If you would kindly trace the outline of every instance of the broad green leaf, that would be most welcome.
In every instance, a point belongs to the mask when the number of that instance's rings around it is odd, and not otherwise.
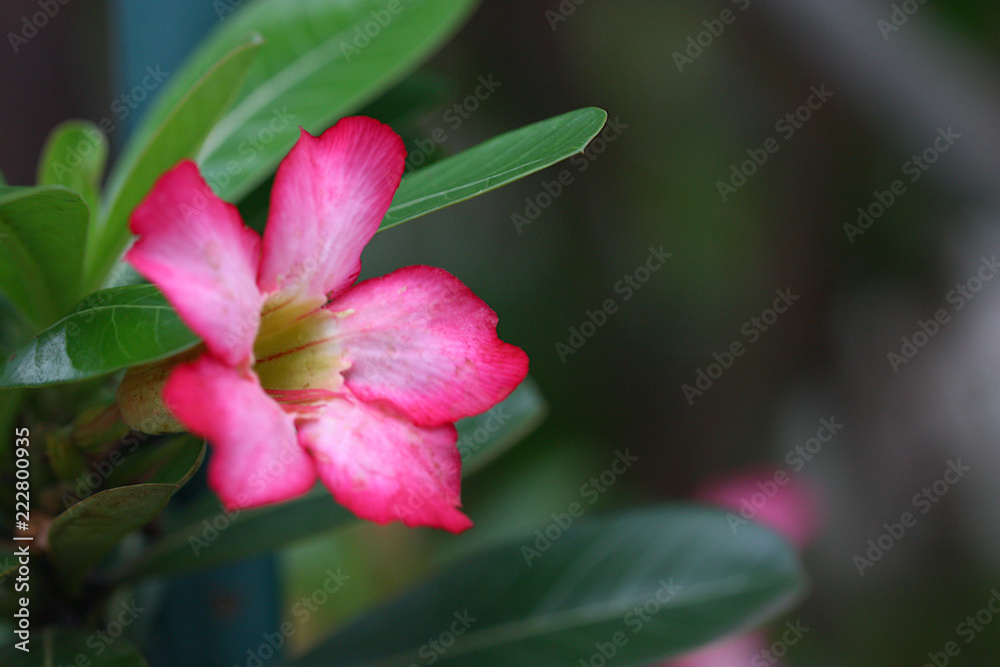
[[[77,593],[90,568],[98,564],[120,541],[124,536],[148,523],[164,509],[171,496],[186,482],[200,465],[204,454],[204,447],[200,447],[198,456],[191,462],[187,470],[175,471],[175,479],[161,483],[149,483],[118,487],[101,491],[71,506],[52,521],[48,535],[50,560],[72,594]]]
[[[261,45],[260,36],[247,32],[236,39],[193,79],[188,81],[182,93],[171,99],[168,106],[159,101],[154,122],[144,121],[143,126],[128,143],[121,157],[116,163],[109,180],[102,222],[88,247],[87,264],[90,287],[100,287],[107,272],[124,249],[129,239],[128,216],[148,193],[158,178],[184,158],[193,158],[216,122],[233,101]]]
[[[334,501],[326,488],[318,484],[307,496],[288,502],[255,509],[226,513],[214,498],[200,507],[181,525],[167,534],[134,562],[125,566],[118,576],[130,580],[149,575],[192,571],[230,562],[281,547],[293,542],[331,530],[353,520],[353,515]],[[486,413],[457,423],[459,434],[458,446],[463,455],[463,474],[470,474],[530,432],[544,418],[545,404],[534,382],[527,380],[501,404]]]
[[[106,642],[98,635],[79,630],[49,627],[39,631],[33,629],[30,646],[30,652],[23,652],[10,643],[0,648],[0,665],[7,667],[75,667],[80,664],[90,667],[147,667],[147,662],[133,645],[124,637],[117,637],[112,641]]]
[[[382,230],[489,191],[543,169],[583,150],[602,128],[607,118],[606,112],[597,108],[589,107],[548,119],[502,135],[461,153],[405,176],[381,225]]]
[[[350,0],[311,2],[280,0],[260,0],[230,15],[177,75],[169,94],[184,88],[212,61],[248,32],[260,32],[265,41],[262,57],[255,62],[241,95],[205,141],[197,159],[207,180],[224,200],[237,201],[270,174],[298,139],[300,126],[316,135],[342,116],[356,110],[407,75],[462,24],[475,4],[474,0]]]
[[[793,606],[805,585],[803,572],[793,549],[774,534],[756,525],[744,525],[735,534],[722,512],[694,507],[646,509],[591,521],[564,520],[520,541],[493,547],[465,559],[401,597],[355,621],[292,665],[306,667],[335,664],[347,667],[390,667],[423,663],[432,654],[436,664],[446,667],[494,667],[592,664],[602,645],[616,650],[610,665],[645,665],[695,648],[728,634],[749,631]],[[433,642],[449,632],[448,642]]]
[[[94,293],[71,313],[48,328],[0,363],[0,388],[40,386],[98,377],[124,368],[165,358],[194,346],[199,340],[183,323],[161,293],[149,284],[112,288]]]
[[[82,253],[87,231],[88,209],[80,195],[61,186],[0,187],[0,291],[31,321],[39,328],[50,324],[79,298],[81,289]]]
[[[108,142],[103,132],[91,122],[82,120],[72,120],[60,124],[51,132],[43,149],[38,169],[37,181],[41,185],[61,185],[81,195],[90,213],[89,233],[93,234],[93,225],[97,218],[100,184],[108,154]]]

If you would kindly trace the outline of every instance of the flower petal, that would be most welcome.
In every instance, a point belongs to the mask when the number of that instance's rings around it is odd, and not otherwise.
[[[361,252],[376,231],[390,204],[403,172],[406,153],[402,140],[387,126],[371,118],[352,117],[341,120],[317,138],[303,131],[296,145],[279,166],[271,193],[271,206],[264,236],[263,254],[258,283],[263,292],[279,292],[286,298],[296,297],[317,307],[325,302],[328,294],[337,294],[353,284],[359,274]]]
[[[243,375],[207,354],[196,361],[176,367],[164,387],[164,398],[168,407],[191,432],[208,439],[214,448],[208,471],[209,484],[228,508],[245,508],[288,500],[309,491],[316,478],[312,460],[298,443],[293,418],[282,410],[262,389],[255,375],[248,370]]]
[[[460,511],[460,457],[456,446],[457,432],[452,424],[433,428],[419,427],[377,406],[346,397],[331,401],[315,419],[304,421],[299,428],[300,443],[312,453],[320,478],[339,502],[362,518],[382,523],[398,520],[409,526],[432,526],[459,533],[472,526],[472,522]]]
[[[254,231],[244,226],[235,207],[217,198],[201,177],[195,164],[187,159],[162,176],[146,198],[134,211],[130,224],[131,230],[140,237],[125,256],[136,270],[160,288],[186,324],[203,339],[211,352],[233,366],[249,361],[264,299],[255,285],[259,259],[260,238]]]
[[[336,337],[350,368],[343,373],[348,388],[363,401],[388,401],[418,425],[435,426],[485,411],[504,398],[527,376],[528,356],[519,348],[501,341],[496,335],[497,315],[454,276],[441,269],[414,265],[361,283],[327,306],[339,318]]]

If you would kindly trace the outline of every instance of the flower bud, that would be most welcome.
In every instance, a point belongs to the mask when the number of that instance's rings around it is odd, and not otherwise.
[[[198,357],[204,352],[204,346],[199,345],[190,350],[166,359],[130,368],[126,372],[117,391],[117,398],[123,422],[136,431],[151,434],[178,433],[187,431],[186,427],[180,423],[166,405],[163,399],[163,390],[166,382],[175,367]]]

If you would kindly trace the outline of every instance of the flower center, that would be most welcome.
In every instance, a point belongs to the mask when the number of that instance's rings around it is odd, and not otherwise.
[[[343,380],[341,373],[350,367],[350,363],[343,359],[342,350],[335,337],[337,315],[318,307],[303,315],[301,305],[290,300],[279,303],[267,302],[264,307],[259,330],[254,346],[254,371],[259,377],[262,387],[276,400],[285,404],[306,404],[329,399],[342,392]]]

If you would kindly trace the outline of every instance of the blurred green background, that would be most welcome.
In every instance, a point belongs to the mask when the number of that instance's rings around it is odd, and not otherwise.
[[[366,251],[363,278],[414,263],[441,266],[456,274],[500,314],[500,336],[528,351],[534,377],[551,406],[547,422],[527,440],[466,483],[463,496],[477,529],[457,538],[403,528],[362,526],[300,545],[281,556],[287,612],[337,564],[353,576],[352,595],[334,598],[294,637],[296,650],[311,645],[348,614],[391,593],[445,556],[506,534],[530,533],[581,496],[581,488],[624,448],[640,459],[587,512],[689,496],[719,475],[760,466],[785,470],[819,497],[818,537],[804,554],[815,588],[797,616],[811,629],[782,662],[789,665],[921,665],[952,640],[962,649],[951,664],[984,665],[1000,661],[1000,633],[986,624],[966,643],[956,626],[983,609],[1000,582],[1000,400],[1000,284],[985,277],[1000,245],[1000,62],[1000,6],[977,2],[896,2],[584,0],[529,2],[485,0],[470,22],[425,68],[443,79],[443,101],[399,128],[415,151],[436,131],[446,134],[434,154],[453,154],[503,132],[584,105],[606,108],[613,123],[587,154],[502,189],[377,236]],[[204,32],[219,21],[219,2],[78,2],[68,2],[28,44],[0,47],[0,169],[12,184],[30,184],[45,135],[67,118],[116,119],[111,145],[119,147],[145,100],[123,118],[117,100],[138,84],[147,65],[170,71]],[[907,510],[916,523],[861,575],[856,561]],[[844,427],[798,470],[789,459],[832,416]],[[610,298],[615,307],[572,354],[558,348]],[[6,0],[0,10],[5,35],[38,7],[29,0]],[[623,287],[627,275],[641,281],[650,251],[661,247],[672,256],[637,289]],[[696,379],[736,343],[744,350],[708,387]],[[768,319],[777,290],[798,296],[788,311]],[[953,483],[934,485],[958,459],[970,470]],[[859,206],[872,216],[858,230]],[[948,321],[928,325],[942,308]]]

